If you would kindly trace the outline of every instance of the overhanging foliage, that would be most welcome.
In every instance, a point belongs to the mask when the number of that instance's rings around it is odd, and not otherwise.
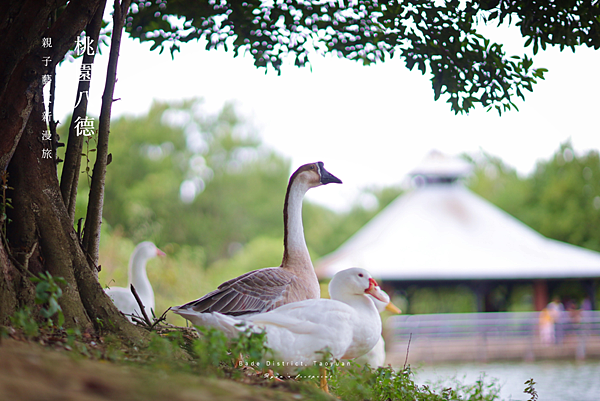
[[[131,36],[153,43],[152,49],[169,50],[172,55],[180,49],[180,44],[204,38],[207,49],[232,47],[235,55],[244,52],[252,55],[256,66],[281,72],[284,57],[294,58],[296,66],[306,66],[311,56],[329,53],[370,65],[399,55],[411,71],[415,66],[424,74],[429,74],[436,100],[444,94],[455,113],[469,112],[478,104],[501,112],[515,108],[515,98],[524,99],[524,90],[531,91],[535,83],[544,78],[545,68],[533,68],[533,61],[526,56],[507,56],[501,44],[490,41],[475,31],[478,24],[514,21],[536,51],[547,44],[573,47],[583,45],[598,47],[600,43],[598,25],[599,8],[580,1],[536,2],[498,1],[458,1],[434,2],[426,0],[396,1],[353,0],[328,1],[264,0],[199,2],[191,0],[160,0],[155,2],[135,0],[126,26]]]

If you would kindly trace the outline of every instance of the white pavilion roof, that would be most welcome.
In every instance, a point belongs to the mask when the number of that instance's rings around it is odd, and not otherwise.
[[[561,278],[600,277],[600,253],[546,238],[523,223],[469,190],[460,183],[456,182],[425,185],[397,198],[334,252],[317,262],[317,273],[321,276],[330,277],[339,271],[351,267],[361,267],[369,270],[374,277],[386,280],[506,279]]]

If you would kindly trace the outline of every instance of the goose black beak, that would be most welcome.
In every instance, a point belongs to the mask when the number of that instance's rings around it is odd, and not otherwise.
[[[337,183],[341,184],[342,182],[341,180],[330,173],[324,168],[323,163],[324,162],[318,162],[320,173],[321,180],[320,181],[322,185],[325,185],[331,183]]]

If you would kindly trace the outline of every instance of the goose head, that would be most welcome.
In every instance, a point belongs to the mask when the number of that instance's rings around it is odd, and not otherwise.
[[[343,302],[368,295],[386,304],[390,303],[389,297],[385,292],[381,290],[375,279],[372,278],[369,272],[361,268],[351,268],[339,272],[333,277],[329,285],[329,292],[332,299],[338,300]]]
[[[137,245],[132,255],[132,259],[143,260],[145,261],[158,256],[163,256],[167,255],[161,250],[157,248],[155,244],[149,241],[145,241]]]
[[[324,167],[323,162],[319,162],[306,164],[298,168],[292,175],[290,179],[290,184],[295,183],[302,184],[308,191],[308,189],[331,183],[342,183],[342,181],[327,171]]]

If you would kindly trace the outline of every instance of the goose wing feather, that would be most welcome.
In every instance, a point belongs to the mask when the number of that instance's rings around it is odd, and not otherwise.
[[[218,288],[199,299],[178,307],[178,309],[191,309],[198,313],[215,312],[234,316],[265,312],[277,307],[284,298],[290,283],[298,279],[291,273],[281,268],[267,268],[250,272],[221,284]]]
[[[341,302],[328,299],[312,299],[284,305],[267,313],[263,313],[259,315],[250,316],[246,320],[258,326],[275,326],[282,327],[296,334],[316,334],[320,331],[331,331],[331,327],[346,326],[352,321],[353,316],[353,312],[352,308]]]
[[[333,300],[320,299],[318,300],[308,300],[285,305],[270,312],[249,317],[245,319],[252,324],[266,329],[268,346],[275,351],[276,357],[286,361],[294,361],[309,364],[320,359],[319,352],[327,348],[335,358],[341,358],[350,346],[353,340],[353,327],[356,323],[355,318],[356,313],[349,305]]]

